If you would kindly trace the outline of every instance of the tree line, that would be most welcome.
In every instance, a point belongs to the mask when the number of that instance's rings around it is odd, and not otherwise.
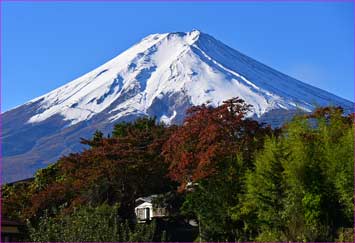
[[[136,198],[153,194],[167,195],[165,200],[171,213],[171,220],[195,220],[199,227],[199,233],[196,240],[205,241],[353,241],[354,206],[354,115],[345,115],[340,107],[317,108],[313,113],[297,116],[290,122],[276,129],[247,117],[251,107],[241,99],[235,98],[226,101],[218,107],[203,105],[190,108],[182,125],[165,126],[152,118],[140,118],[130,123],[120,123],[115,125],[111,135],[106,137],[98,130],[91,139],[81,139],[82,143],[89,146],[83,151],[60,158],[56,163],[38,171],[32,182],[2,186],[2,217],[26,221],[28,226],[24,239],[34,241],[153,241],[170,240],[168,235],[153,224],[138,225],[132,222]]]

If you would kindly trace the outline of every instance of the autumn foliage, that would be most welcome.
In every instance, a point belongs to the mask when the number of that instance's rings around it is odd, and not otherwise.
[[[198,223],[199,241],[335,241],[353,241],[353,232],[354,132],[354,115],[344,115],[341,107],[325,107],[317,109],[312,113],[298,116],[278,130],[247,117],[251,107],[240,98],[233,98],[216,107],[206,105],[196,106],[189,109],[183,124],[166,126],[151,118],[140,118],[135,121],[116,124],[110,136],[106,137],[97,130],[90,139],[81,139],[81,143],[88,146],[84,151],[60,158],[56,163],[38,171],[32,181],[2,186],[2,216],[10,219],[29,220],[31,224],[32,239],[45,239],[54,233],[59,241],[64,233],[71,239],[94,239],[91,232],[96,232],[97,239],[146,239],[144,231],[124,229],[134,235],[127,238],[112,237],[111,233],[102,238],[100,230],[86,230],[93,225],[88,218],[99,218],[103,222],[107,222],[100,212],[113,212],[121,221],[113,229],[111,223],[107,225],[106,233],[112,229],[116,230],[134,218],[135,198],[159,193],[165,206],[170,210],[170,220],[181,220],[187,222],[192,219]],[[72,238],[72,225],[76,225],[86,234],[83,238]],[[86,218],[86,223],[77,225],[78,217]],[[69,221],[70,226],[64,224]]]
[[[115,127],[112,138],[105,138],[97,131],[91,140],[82,139],[82,143],[91,146],[81,153],[71,154],[60,159],[56,164],[37,172],[34,182],[29,186],[26,199],[21,199],[25,204],[18,214],[22,219],[29,218],[37,218],[43,215],[44,210],[49,210],[49,213],[55,214],[61,206],[63,213],[70,213],[75,208],[84,204],[99,205],[104,202],[111,204],[118,202],[120,206],[119,212],[124,219],[133,215],[134,202],[137,197],[170,190],[172,183],[167,176],[167,166],[161,155],[161,149],[173,127],[169,128],[156,124],[155,119],[142,118],[131,124],[119,124]],[[9,196],[4,198],[6,205],[18,197]],[[5,207],[11,209],[11,206]]]
[[[181,190],[188,183],[207,177],[215,172],[219,162],[237,155],[242,154],[247,161],[253,154],[256,148],[262,144],[262,138],[267,134],[271,134],[272,131],[270,127],[266,127],[254,120],[245,118],[251,106],[246,104],[242,99],[235,98],[224,102],[223,105],[216,108],[204,105],[190,108],[187,112],[187,116],[182,126],[176,130],[165,144],[163,148],[163,154],[166,160],[169,164],[169,174],[172,179],[181,183]]]

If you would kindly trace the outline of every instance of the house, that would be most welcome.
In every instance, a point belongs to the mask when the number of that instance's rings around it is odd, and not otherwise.
[[[141,197],[137,199],[136,198],[136,203],[135,212],[138,222],[144,222],[152,220],[154,218],[161,218],[166,217],[168,216],[168,212],[166,207],[156,204],[154,201],[158,199],[160,195],[150,195],[152,196],[145,197]]]

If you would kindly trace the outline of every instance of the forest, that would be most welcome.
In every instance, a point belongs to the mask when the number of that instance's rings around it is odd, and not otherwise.
[[[341,107],[321,107],[310,113],[298,115],[280,128],[274,128],[247,117],[251,106],[238,98],[232,98],[216,108],[207,104],[190,108],[182,125],[168,125],[159,123],[153,118],[143,117],[131,122],[122,122],[115,125],[111,134],[105,135],[97,130],[90,139],[80,139],[87,146],[84,151],[63,156],[55,163],[44,169],[38,170],[31,182],[3,185],[1,189],[2,203],[2,217],[26,223],[22,241],[72,241],[100,241],[104,242],[123,241],[178,241],[174,225],[192,220],[198,223],[194,232],[183,241],[210,241],[245,242],[306,241],[310,242],[331,241],[353,242],[354,224],[354,114],[344,114]],[[153,194],[162,195],[160,200],[169,210],[169,216],[164,222],[154,221],[141,224],[135,222],[135,199]]]

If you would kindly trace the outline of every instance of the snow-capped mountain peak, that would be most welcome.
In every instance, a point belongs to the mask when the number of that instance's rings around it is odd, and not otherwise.
[[[266,118],[274,125],[279,125],[298,108],[309,112],[317,106],[338,105],[349,111],[353,110],[353,103],[290,77],[271,68],[227,46],[209,35],[197,30],[189,32],[178,32],[149,35],[130,48],[106,63],[78,78],[46,94],[3,114],[3,171],[5,182],[32,176],[35,170],[46,166],[46,163],[55,161],[62,155],[81,150],[78,138],[91,136],[95,130],[99,129],[105,133],[111,133],[113,124],[122,121],[129,121],[143,115],[154,116],[160,121],[168,124],[182,122],[187,108],[193,105],[208,103],[215,106],[230,98],[238,96],[254,107],[250,115],[262,120]]]
[[[199,31],[195,30],[187,33],[180,33],[182,32],[149,35],[140,42],[118,56],[94,70],[47,94],[29,102],[35,102],[41,99],[41,108],[39,113],[31,117],[29,122],[39,122],[44,120],[55,114],[59,113],[64,116],[65,120],[70,120],[72,124],[88,119],[107,108],[121,95],[134,89],[139,89],[139,92],[133,97],[134,101],[138,101],[135,107],[144,113],[151,101],[154,91],[162,84],[157,80],[153,80],[153,77],[162,78],[158,76],[175,61],[189,51],[191,45],[197,40],[200,35]]]
[[[309,111],[316,105],[324,105],[332,102],[337,103],[343,100],[328,93],[308,85],[278,72],[230,48],[212,37],[197,30],[185,33],[180,32],[149,35],[131,48],[96,69],[49,93],[32,101],[41,100],[41,110],[29,119],[30,123],[40,122],[56,114],[60,114],[72,125],[91,118],[104,110],[112,115],[108,120],[113,121],[128,115],[141,114],[149,115],[149,110],[154,102],[166,96],[173,96],[188,99],[191,105],[197,105],[210,101],[212,105],[216,105],[229,98],[237,96],[242,98],[248,103],[253,105],[253,114],[260,116],[271,109],[293,109],[298,108]],[[159,120],[170,123],[176,118],[177,110],[168,109],[157,116]],[[123,101],[117,103],[118,98]]]

